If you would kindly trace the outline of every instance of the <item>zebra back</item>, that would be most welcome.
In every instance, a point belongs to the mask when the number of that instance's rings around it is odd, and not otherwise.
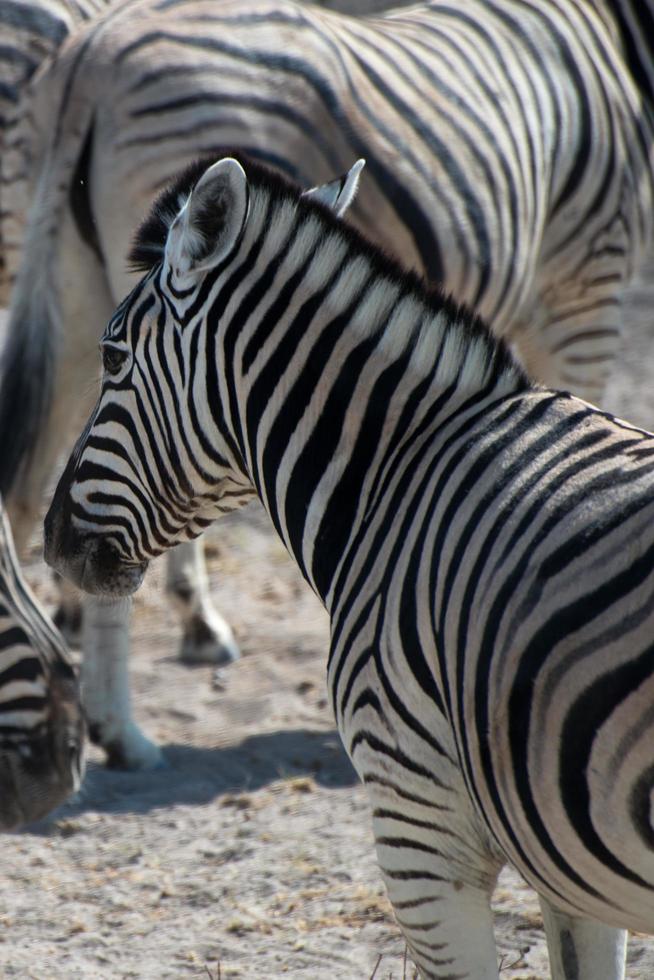
[[[25,222],[29,208],[29,174],[38,155],[39,137],[36,120],[31,116],[27,100],[21,109],[19,103],[25,96],[29,80],[56,52],[65,39],[80,25],[105,9],[109,0],[20,0],[0,0],[0,141],[0,306],[8,305],[8,275],[16,268],[22,240],[21,225]]]
[[[23,0],[0,0],[0,31],[3,39],[0,48],[0,147],[2,135],[27,81],[47,58],[54,54],[66,37],[79,25],[104,9],[108,0],[32,0],[28,3]]]
[[[642,98],[606,25],[589,4],[468,0],[458,7],[438,0],[363,21],[282,0],[252,0],[245,12],[238,0],[162,4],[141,0],[110,10],[75,37],[30,92],[29,111],[43,132],[39,176],[24,197],[36,200],[9,329],[14,350],[3,370],[15,383],[11,394],[24,409],[25,426],[16,427],[14,410],[0,401],[0,432],[12,447],[0,464],[0,485],[8,494],[12,482],[34,473],[32,460],[53,458],[44,450],[49,403],[65,419],[72,411],[58,402],[78,359],[91,358],[97,337],[88,324],[99,324],[133,281],[123,261],[134,223],[172,173],[195,157],[236,145],[309,187],[364,156],[370,175],[350,214],[353,222],[405,261],[483,313],[498,334],[512,339],[529,371],[539,378],[599,399],[620,336],[620,292],[636,268],[652,231],[651,119],[642,113]],[[59,318],[67,327],[56,339],[46,334]],[[13,238],[22,240],[22,216]]]

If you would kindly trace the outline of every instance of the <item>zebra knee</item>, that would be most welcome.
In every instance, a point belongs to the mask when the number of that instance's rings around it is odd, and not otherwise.
[[[472,980],[497,980],[497,961],[490,900],[497,871],[495,867],[467,869],[465,876],[459,863],[450,861],[435,852],[428,854],[420,841],[407,840],[390,848],[386,841],[377,839],[377,849],[381,870],[395,915],[416,965],[425,980],[455,976]]]

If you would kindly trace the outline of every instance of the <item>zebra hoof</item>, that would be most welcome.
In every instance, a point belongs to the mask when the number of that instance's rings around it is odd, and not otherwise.
[[[180,661],[188,665],[209,664],[215,666],[226,666],[240,658],[240,651],[230,627],[222,620],[217,617],[207,619],[195,615],[186,625],[180,649],[179,656]]]
[[[146,737],[134,723],[130,722],[121,733],[110,735],[102,731],[102,726],[98,724],[89,724],[89,734],[91,741],[98,745],[106,754],[106,764],[108,769],[118,769],[131,771],[163,769],[168,768],[169,764],[160,748]]]

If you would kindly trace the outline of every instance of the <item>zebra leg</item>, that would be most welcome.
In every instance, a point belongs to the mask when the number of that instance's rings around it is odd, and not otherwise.
[[[624,980],[627,934],[625,930],[611,927],[601,923],[570,916],[555,909],[541,895],[540,900],[547,940],[552,980]]]
[[[486,861],[481,848],[474,855],[474,866],[463,869],[460,860],[451,861],[435,846],[424,843],[424,831],[418,822],[412,827],[411,821],[399,823],[384,808],[374,810],[373,823],[379,864],[396,917],[422,980],[496,980],[499,976],[490,902],[500,865],[490,858]]]
[[[131,600],[127,599],[115,600],[84,596],[83,645],[84,653],[81,672],[82,696],[91,739],[106,751],[108,765],[113,768],[146,769],[164,766],[165,760],[159,748],[144,736],[132,718],[128,668]]]
[[[230,627],[211,604],[208,580],[203,553],[202,539],[180,544],[167,553],[166,592],[178,610],[182,622],[183,634],[179,658],[186,663],[209,663],[217,665],[225,665],[240,658],[240,651]]]
[[[70,647],[79,648],[82,638],[82,599],[81,594],[77,588],[57,573],[53,571],[53,576],[59,595],[59,604],[53,616],[53,621]]]

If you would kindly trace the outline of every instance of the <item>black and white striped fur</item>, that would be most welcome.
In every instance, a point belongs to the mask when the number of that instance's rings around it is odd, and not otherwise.
[[[12,270],[17,268],[22,242],[23,227],[31,197],[30,182],[42,165],[43,148],[51,120],[34,116],[28,81],[81,25],[107,8],[109,0],[0,0],[0,279],[8,284],[2,266],[6,260]],[[55,621],[73,642],[81,641],[85,652],[83,664],[85,698],[92,737],[107,750],[110,764],[138,768],[160,764],[161,753],[139,730],[131,718],[127,664],[129,649],[128,604],[112,607],[87,599],[83,618],[76,590],[62,588]],[[240,655],[231,628],[211,603],[202,549],[196,542],[171,553],[167,564],[166,589],[169,600],[179,614],[182,627],[180,658],[187,662],[229,663]],[[17,376],[23,403],[30,402],[30,408],[21,414],[28,432],[31,418],[47,407],[48,379],[41,376],[38,368],[47,370],[48,345],[32,346],[30,329],[21,338],[5,377],[6,399],[15,422],[17,405],[13,383]],[[8,503],[19,547],[24,545],[39,509],[42,485],[15,485]],[[68,391],[61,412],[56,401],[49,411],[54,450],[58,449],[71,421]],[[83,194],[72,197],[72,211],[87,233],[93,228],[93,216],[84,217]],[[354,0],[346,5],[352,13],[369,13],[386,5],[382,0]],[[39,480],[46,478],[53,458],[51,451],[40,459]],[[20,313],[25,319],[39,318],[30,305]],[[83,188],[84,174],[75,173],[72,184]],[[7,453],[15,428],[12,424],[4,442]],[[74,357],[74,371],[84,352],[77,348]],[[95,348],[93,332],[82,340]]]
[[[41,818],[79,788],[84,768],[84,723],[79,698],[78,685],[63,640],[30,590],[21,573],[4,509],[0,503],[0,830],[7,831],[27,822]]]
[[[371,186],[354,208],[353,219],[379,242],[477,309],[516,345],[533,375],[599,400],[618,341],[621,294],[651,240],[653,112],[653,0],[466,0],[456,5],[439,0],[362,20],[281,0],[251,0],[245,10],[238,0],[136,0],[115,6],[78,36],[25,99],[23,140],[35,142],[35,158],[53,175],[39,184],[57,218],[47,231],[67,248],[63,215],[103,269],[114,295],[129,284],[121,263],[135,215],[144,215],[157,191],[184,164],[218,147],[238,146],[310,187],[358,152],[368,160]],[[7,248],[23,244],[24,208],[35,194],[38,173],[18,175],[8,186],[10,212],[3,222]]]
[[[27,206],[16,208],[15,186],[23,187],[39,167],[39,125],[30,140],[26,135],[34,126],[26,90],[30,79],[54,55],[64,40],[84,23],[108,7],[108,0],[0,0],[0,282],[6,282],[5,262],[16,268],[21,245],[10,234],[18,212],[23,216]],[[93,739],[107,750],[109,764],[136,768],[151,767],[162,763],[161,751],[143,735],[132,720],[127,673],[129,646],[129,605],[123,602],[113,607],[87,600],[83,617],[78,592],[60,584],[59,606],[53,618],[68,639],[83,646],[86,651],[83,663],[85,699]],[[180,657],[187,662],[229,663],[240,655],[231,627],[214,608],[209,597],[207,572],[200,542],[173,551],[167,563],[166,590],[171,605],[178,610],[182,624]],[[8,503],[19,546],[24,546],[36,515],[36,500],[18,490]],[[14,362],[10,378],[21,372],[21,384],[30,387],[31,364]],[[42,396],[38,378],[30,395],[37,411]],[[5,236],[9,227],[9,238],[3,242],[3,217]],[[61,427],[65,433],[68,423],[66,418]],[[13,402],[13,392],[6,397]]]
[[[9,125],[15,108],[19,101],[26,83],[46,59],[54,54],[66,37],[80,25],[105,8],[107,0],[0,0],[0,143],[5,127]]]
[[[35,73],[57,50],[67,36],[83,23],[106,8],[106,0],[0,0],[0,161],[8,148],[10,156],[5,160],[0,179],[0,282],[4,276],[3,268],[10,245],[2,240],[2,219],[15,209],[10,189],[14,184],[25,180],[33,164],[31,140],[24,135],[25,125],[29,123],[24,110],[17,112],[18,104],[25,93],[28,82]]]
[[[162,199],[138,236],[132,258],[148,272],[112,316],[101,343],[104,369],[100,397],[63,474],[46,520],[46,560],[93,593],[127,594],[139,586],[149,559],[201,531],[223,512],[258,494],[289,551],[331,615],[328,684],[341,737],[370,796],[379,861],[398,920],[423,978],[498,978],[489,901],[500,866],[509,860],[540,894],[555,980],[618,980],[624,976],[626,928],[654,932],[654,826],[651,807],[654,726],[654,437],[581,401],[534,384],[480,319],[424,286],[334,217],[325,204],[340,212],[353,192],[359,167],[315,202],[251,162],[229,159],[185,173]]]
[[[645,38],[651,0],[633,7],[641,20],[622,30],[617,13],[628,10],[628,0],[594,4],[580,0],[468,0],[455,4],[440,0],[362,21],[277,0],[134,0],[116,7],[68,42],[55,63],[33,84],[24,102],[24,138],[40,166],[24,180],[5,185],[13,205],[2,223],[10,267],[27,242],[13,300],[9,348],[0,389],[0,477],[19,541],[34,519],[64,434],[90,407],[89,375],[101,324],[133,282],[123,263],[132,227],[167,178],[199,154],[236,144],[311,187],[361,154],[368,160],[369,178],[351,213],[354,221],[377,241],[484,313],[496,332],[510,339],[535,377],[598,400],[619,342],[621,294],[652,235],[651,77],[638,68],[632,36]],[[111,735],[102,717],[97,727],[101,741],[123,742],[123,757],[138,766],[157,758],[150,744],[120,736],[119,729],[132,724],[128,705],[114,712]],[[126,691],[124,650],[116,655],[118,686]]]

